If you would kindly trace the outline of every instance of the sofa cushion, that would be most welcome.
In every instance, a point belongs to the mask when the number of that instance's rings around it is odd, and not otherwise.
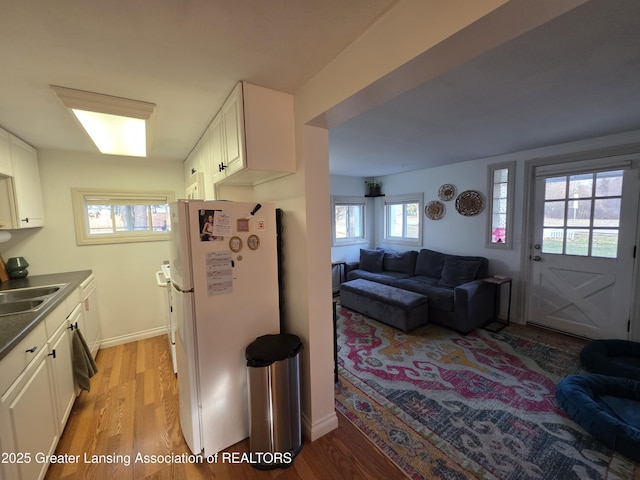
[[[475,279],[481,264],[480,260],[468,260],[457,257],[448,256],[445,261],[440,280],[439,279],[438,285],[452,288],[462,284],[467,283]]]
[[[418,253],[417,251],[412,251],[398,252],[386,250],[383,259],[383,270],[386,272],[397,272],[406,274],[410,276],[414,275],[415,272],[416,260]]]
[[[360,269],[371,272],[381,272],[383,268],[384,250],[380,250],[360,249]]]
[[[448,312],[454,311],[454,289],[438,285],[438,279],[424,276],[415,276],[405,279],[398,279],[390,285],[427,296],[429,299],[430,308]]]
[[[374,272],[370,272],[362,269],[357,269],[350,271],[347,275],[347,279],[348,281],[360,278],[386,285],[391,285],[399,279],[404,279],[409,277],[409,275],[403,273],[397,272],[382,272],[378,273]]]
[[[416,275],[435,278],[440,278],[447,256],[446,254],[426,249],[421,249],[417,256],[415,272]]]

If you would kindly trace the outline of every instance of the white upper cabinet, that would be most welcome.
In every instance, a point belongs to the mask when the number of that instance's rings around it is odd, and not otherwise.
[[[9,133],[5,131],[0,129],[0,175],[9,176],[13,176],[13,169],[11,161],[10,150],[9,137]]]
[[[21,228],[40,227],[44,225],[44,212],[37,154],[36,150],[22,141],[12,136],[10,139],[10,144],[14,175],[14,181],[17,217],[17,223],[16,228]]]
[[[215,199],[215,185],[222,182],[226,185],[253,186],[295,172],[295,142],[293,96],[244,82],[239,82],[212,121],[199,143],[208,147],[208,152],[204,164],[199,167],[204,170],[206,199]],[[195,172],[192,166],[195,162],[191,154],[185,162],[187,178]]]
[[[44,225],[44,211],[38,162],[37,151],[32,147],[16,137],[0,129],[0,228],[13,229],[40,227]],[[8,137],[9,162],[2,157],[6,154],[5,133]]]
[[[223,150],[224,162],[222,166],[227,177],[235,173],[240,171],[246,167],[246,159],[244,141],[244,131],[243,118],[244,114],[243,95],[243,83],[238,83],[220,111],[223,137]]]

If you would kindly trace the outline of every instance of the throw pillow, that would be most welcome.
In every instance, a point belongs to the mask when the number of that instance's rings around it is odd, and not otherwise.
[[[416,259],[418,252],[414,251],[396,252],[387,250],[384,255],[383,265],[384,271],[398,272],[413,276],[415,271]]]
[[[421,249],[417,257],[415,272],[416,275],[424,276],[434,278],[440,278],[447,256],[442,253],[427,249]]]
[[[384,250],[378,250],[360,249],[360,269],[374,273],[378,273],[382,271],[383,267]]]
[[[463,260],[451,257],[447,257],[444,264],[441,277],[438,283],[438,285],[452,288],[474,280],[480,267],[480,262],[478,261]]]

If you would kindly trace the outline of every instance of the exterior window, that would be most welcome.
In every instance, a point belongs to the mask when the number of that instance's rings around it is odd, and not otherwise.
[[[174,192],[129,193],[92,190],[72,189],[77,245],[138,242],[149,241],[168,240],[170,229],[170,217],[168,213],[168,203],[174,200]]]
[[[490,212],[488,229],[489,235],[487,246],[505,248],[511,248],[513,236],[513,197],[515,170],[515,163],[512,162],[507,164],[493,165],[489,165],[489,191],[491,192],[489,210]]]
[[[423,198],[422,194],[414,194],[416,195],[397,196],[387,197],[385,204],[385,240],[393,242],[398,242],[418,245],[422,245],[422,208]]]
[[[333,242],[334,246],[366,242],[365,227],[365,204],[362,198],[358,197],[334,197],[333,204]]]
[[[543,238],[542,253],[611,258],[617,258],[623,176],[623,170],[594,172],[546,178],[545,184]]]

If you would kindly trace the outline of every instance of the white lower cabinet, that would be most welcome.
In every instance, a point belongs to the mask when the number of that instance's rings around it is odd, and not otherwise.
[[[73,375],[72,350],[72,330],[83,324],[84,320],[80,289],[76,289],[59,305],[0,362],[0,480],[41,480],[45,476],[49,463],[44,456],[53,454],[62,433],[78,392]]]
[[[61,324],[57,331],[49,341],[49,351],[48,358],[51,368],[54,385],[56,404],[56,414],[58,426],[58,432],[62,433],[76,397],[76,388],[73,374],[72,361],[72,343],[71,339],[72,331],[70,327],[75,323],[82,314],[81,305],[77,305],[65,323]]]
[[[48,359],[47,349],[43,348],[2,398],[0,405],[0,417],[2,426],[0,437],[2,454],[9,456],[1,463],[5,479],[38,480],[43,478],[49,463],[37,461],[36,454],[52,454],[57,444],[59,437],[55,411],[55,401]]]

